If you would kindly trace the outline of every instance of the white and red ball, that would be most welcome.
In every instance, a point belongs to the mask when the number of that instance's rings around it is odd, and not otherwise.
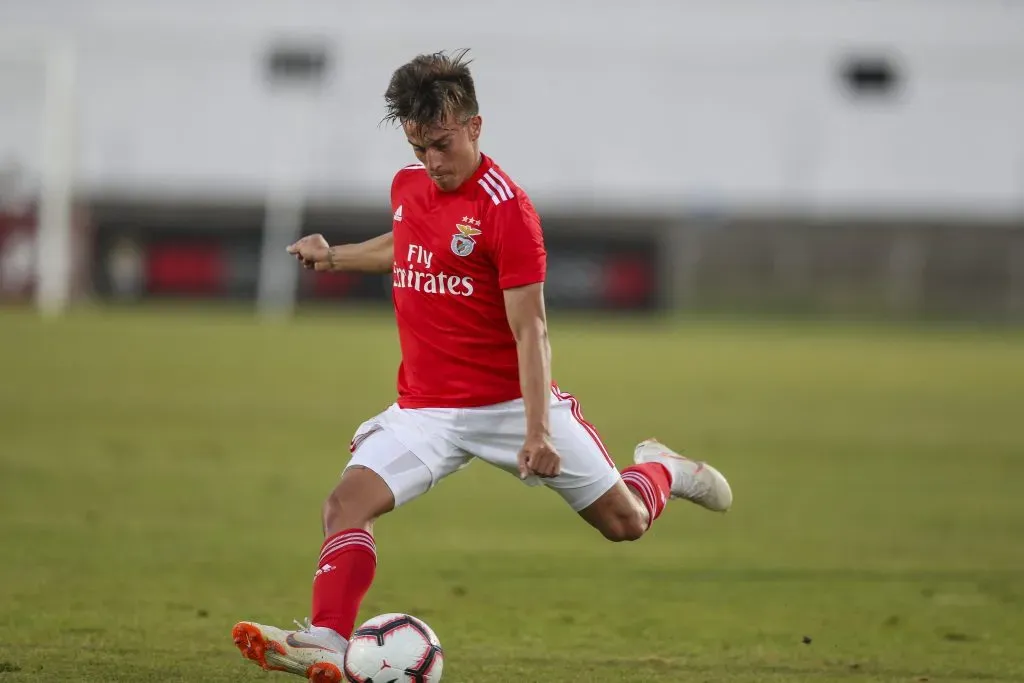
[[[345,657],[344,675],[349,683],[437,683],[441,680],[443,665],[443,650],[438,638],[431,628],[421,620],[408,614],[390,613],[372,618],[357,628],[351,637]]]

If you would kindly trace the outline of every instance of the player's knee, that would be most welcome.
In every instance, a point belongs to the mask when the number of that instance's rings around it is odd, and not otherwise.
[[[581,511],[581,516],[607,539],[613,542],[635,541],[644,535],[648,527],[646,509],[629,491],[627,487],[621,483],[609,490],[590,505]]]
[[[637,540],[643,536],[646,531],[646,526],[645,521],[639,515],[633,514],[624,514],[620,515],[616,515],[601,527],[601,531],[605,538],[613,542],[627,542]]]
[[[345,493],[336,489],[326,498],[322,510],[322,516],[325,533],[329,535],[345,529],[362,528],[368,528],[381,513],[376,513],[367,505],[363,504],[359,501],[345,495]]]
[[[368,470],[350,476],[351,469],[325,500],[322,510],[322,517],[325,534],[329,535],[346,529],[359,528],[369,529],[377,518],[394,508],[394,497],[378,475]]]

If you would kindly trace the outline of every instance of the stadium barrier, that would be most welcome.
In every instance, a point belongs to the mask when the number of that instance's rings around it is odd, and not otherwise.
[[[92,265],[93,292],[103,300],[122,302],[162,299],[195,299],[252,301],[257,297],[263,229],[260,212],[237,207],[231,209],[135,208],[130,210],[98,211]],[[654,234],[619,232],[579,235],[556,229],[547,234],[548,259],[547,300],[552,308],[579,309],[655,310],[663,301],[658,272],[658,240]],[[297,295],[298,303],[333,302],[382,302],[390,299],[391,276],[348,273],[315,273],[302,270]],[[378,235],[389,226],[388,215],[350,213],[343,215],[313,213],[305,219],[303,233],[322,232],[331,243],[356,242]],[[282,243],[279,257],[290,261]]]
[[[547,296],[552,309],[803,314],[837,316],[962,319],[1009,322],[1024,322],[1024,223],[895,219],[696,216],[595,216],[544,213],[550,258]],[[116,302],[180,299],[250,302],[257,296],[264,223],[263,207],[253,204],[194,205],[98,202],[92,208],[90,221],[78,220],[74,296]],[[390,276],[300,273],[297,297],[299,303],[364,303],[384,305],[389,296]],[[32,286],[32,221],[7,217],[0,227],[0,299],[29,302]],[[380,233],[390,217],[378,211],[315,207],[304,214],[302,232],[323,232],[331,241],[357,241]]]

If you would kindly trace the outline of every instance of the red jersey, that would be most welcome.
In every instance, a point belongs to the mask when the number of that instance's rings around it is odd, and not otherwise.
[[[503,290],[545,281],[546,253],[539,218],[526,193],[484,154],[478,169],[459,189],[448,193],[438,189],[421,165],[407,166],[394,176],[391,193],[394,244],[393,297],[402,356],[398,377],[398,405],[403,408],[483,406],[521,398],[516,343],[506,317]]]

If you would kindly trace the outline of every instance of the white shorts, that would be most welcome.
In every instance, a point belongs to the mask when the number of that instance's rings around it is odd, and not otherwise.
[[[517,400],[478,408],[439,408],[403,409],[394,405],[358,427],[351,443],[352,458],[346,468],[354,466],[366,467],[381,476],[394,494],[396,507],[408,502],[423,494],[445,477],[466,466],[475,457],[519,477],[517,457],[526,436],[526,419],[523,399]],[[553,389],[550,407],[551,440],[561,457],[561,474],[552,478],[528,477],[527,485],[545,485],[558,492],[576,512],[589,506],[618,482],[620,475],[594,427],[584,420],[577,400],[568,394]]]

